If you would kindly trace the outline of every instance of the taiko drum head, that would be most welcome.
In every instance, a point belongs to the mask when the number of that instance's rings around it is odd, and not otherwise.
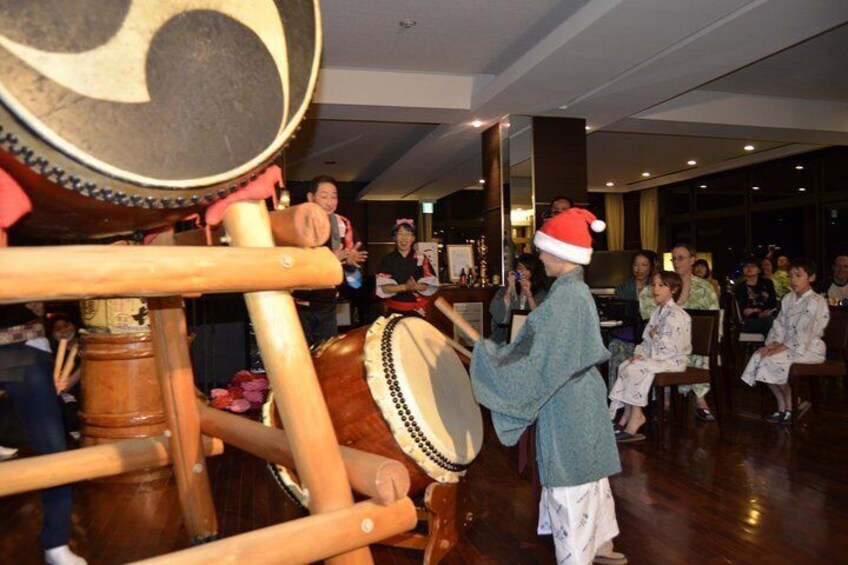
[[[124,218],[128,228],[144,228],[156,217],[181,215],[224,196],[246,184],[279,153],[300,122],[311,97],[317,74],[321,43],[320,16],[316,0],[175,0],[167,3],[138,0],[39,1],[3,0],[0,4],[0,164],[22,181],[37,203],[71,193],[71,206],[81,198],[104,203],[104,215]],[[33,173],[50,184],[28,182],[27,173]],[[139,210],[138,215],[127,214],[120,208]]]

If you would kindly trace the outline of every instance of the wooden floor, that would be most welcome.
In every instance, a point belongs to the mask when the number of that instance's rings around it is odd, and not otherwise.
[[[674,426],[663,440],[620,447],[624,471],[612,479],[621,534],[615,543],[635,564],[718,563],[761,564],[848,563],[848,405],[841,382],[828,385],[822,412],[811,413],[792,431],[759,420],[760,394],[740,387],[733,389],[737,416],[722,438],[715,424],[694,423]],[[181,523],[173,481],[164,480],[142,486],[121,486],[92,483],[75,485],[73,546],[93,564],[124,563],[186,547],[186,535]],[[467,476],[477,509],[475,525],[444,562],[450,564],[473,563],[554,563],[551,538],[535,536],[530,484],[515,472],[516,451],[501,447],[490,432],[483,453]],[[300,512],[277,488],[262,462],[231,447],[209,463],[221,535],[229,536],[300,516]],[[40,507],[38,495],[28,494],[0,499],[0,563],[41,564],[37,541]],[[374,547],[376,562],[390,564],[420,563],[420,553]]]

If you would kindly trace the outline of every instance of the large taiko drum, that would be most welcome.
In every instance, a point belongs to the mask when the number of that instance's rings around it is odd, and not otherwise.
[[[320,16],[316,0],[202,0],[162,2],[131,0],[84,2],[14,0],[0,3],[0,166],[20,182],[35,206],[21,226],[28,234],[73,237],[99,236],[147,229],[175,221],[244,186],[275,158],[297,127],[310,100],[317,75],[321,43]]]
[[[410,493],[415,494],[434,481],[449,483],[457,482],[480,452],[483,439],[483,424],[481,411],[474,397],[468,373],[453,348],[448,345],[445,336],[424,320],[411,317],[392,316],[380,319],[369,327],[359,328],[330,341],[316,351],[314,363],[339,443],[348,446],[401,461],[409,471],[411,482]],[[281,487],[298,502],[309,507],[308,493],[300,487],[295,471],[272,463],[271,470]],[[263,421],[266,425],[281,427],[271,395],[263,410]]]

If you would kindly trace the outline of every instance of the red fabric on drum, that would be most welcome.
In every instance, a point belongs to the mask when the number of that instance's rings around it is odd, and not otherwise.
[[[222,221],[227,208],[232,204],[238,202],[252,200],[262,200],[275,196],[275,187],[282,184],[282,174],[281,169],[277,166],[271,166],[266,169],[267,170],[243,188],[221,200],[217,201],[208,208],[206,212],[205,218],[207,225],[212,226],[220,224]]]
[[[19,219],[32,210],[32,205],[28,197],[16,180],[12,177],[4,170],[0,167],[0,228],[7,229],[14,225]]]

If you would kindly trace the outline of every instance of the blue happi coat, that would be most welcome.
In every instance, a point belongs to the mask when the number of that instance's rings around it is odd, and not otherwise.
[[[499,347],[491,340],[483,340],[475,347],[471,367],[473,387],[478,402],[490,409],[498,438],[506,445],[514,445],[527,427],[536,422],[536,448],[541,484],[547,487],[568,487],[595,481],[619,472],[621,468],[613,431],[608,415],[605,384],[595,366],[610,357],[602,342],[596,308],[588,288],[583,281],[583,270],[579,267],[557,278],[544,302],[531,313],[514,343]]]

